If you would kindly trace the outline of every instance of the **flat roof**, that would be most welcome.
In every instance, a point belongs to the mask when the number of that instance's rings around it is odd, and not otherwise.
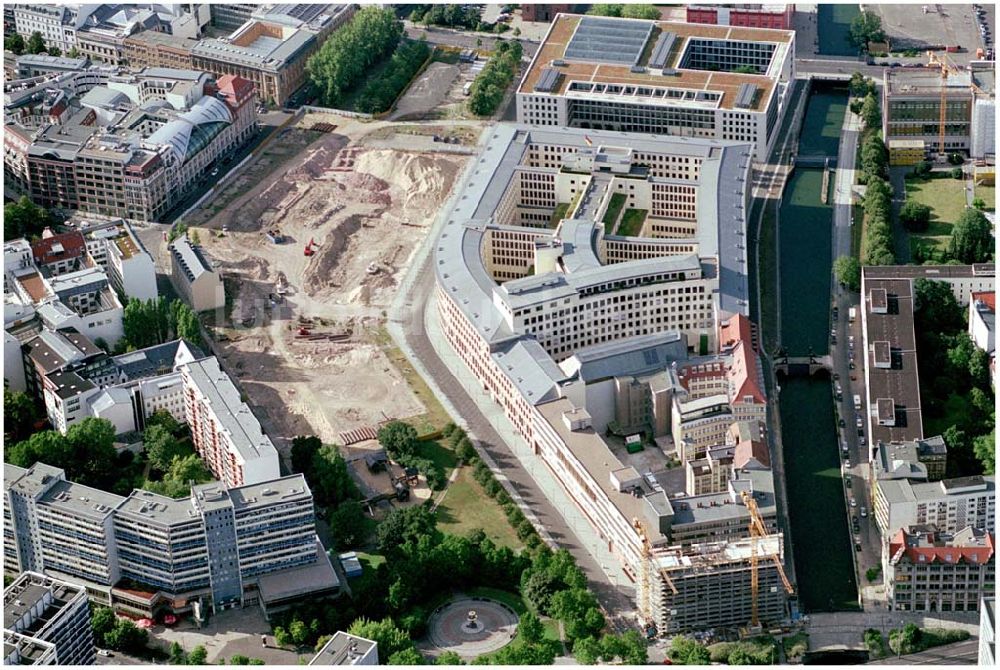
[[[152,492],[140,489],[136,489],[117,506],[116,514],[121,514],[151,524],[161,524],[165,526],[170,526],[187,521],[201,524],[201,516],[192,504],[190,497],[175,499]]]
[[[933,482],[924,482],[914,483],[905,479],[885,481],[880,481],[879,486],[888,504],[908,502],[918,502],[943,499],[950,495],[959,495],[972,492],[981,493],[991,498],[995,489],[995,475],[988,475]]]
[[[264,482],[246,485],[229,489],[229,495],[236,512],[270,506],[284,502],[292,498],[296,498],[312,500],[312,495],[302,473],[284,477]]]
[[[245,462],[263,458],[273,458],[277,464],[277,452],[269,437],[263,433],[260,424],[226,373],[222,371],[216,358],[211,357],[184,364],[182,368],[212,408],[216,418],[230,438],[231,442]]]
[[[376,642],[341,631],[337,631],[316,655],[308,665],[352,665],[360,658],[369,652],[372,648],[376,647]]]
[[[218,39],[210,38],[201,40],[190,49],[193,56],[212,59],[227,63],[257,68],[272,71],[276,71],[288,66],[291,61],[302,53],[317,38],[315,33],[305,29],[294,29],[294,33],[284,39],[260,37],[248,46],[237,45],[228,38]],[[252,19],[250,24],[267,23],[267,21]],[[245,30],[246,24],[238,30]]]
[[[45,505],[60,509],[75,516],[97,521],[101,521],[113,512],[123,501],[124,497],[65,480],[61,480],[49,489],[40,500]]]
[[[862,271],[867,279],[909,279],[924,278],[933,280],[964,279],[975,277],[995,277],[995,264],[991,263],[963,265],[906,265],[884,266],[865,266]]]
[[[316,553],[316,560],[307,565],[264,574],[257,578],[261,600],[266,605],[276,602],[298,597],[333,591],[340,588],[340,581],[332,564],[318,537],[315,537]]]
[[[760,90],[755,102],[748,109],[765,110],[779,78],[772,74],[753,75],[680,68],[681,60],[691,38],[772,43],[777,47],[771,61],[772,71],[775,64],[793,56],[788,50],[795,32],[768,29],[601,17],[608,25],[618,22],[632,26],[647,25],[651,33],[635,64],[619,58],[602,60],[601,49],[583,50],[574,47],[580,27],[595,21],[596,17],[567,14],[561,14],[556,17],[518,88],[519,94],[541,94],[535,88],[544,70],[551,68],[561,75],[549,94],[565,95],[570,81],[633,85],[654,86],[695,91],[711,91],[722,95],[717,106],[727,109],[734,109],[741,85],[751,83]],[[671,32],[675,37],[675,45],[666,58],[662,75],[659,69],[647,68],[655,36]],[[636,65],[645,71],[633,71]]]
[[[865,374],[868,385],[867,392],[869,406],[881,401],[891,400],[894,411],[894,426],[880,425],[878,421],[869,421],[871,443],[884,442],[903,442],[921,439],[923,435],[913,310],[912,282],[908,279],[872,279],[866,272],[864,285],[865,335]],[[887,343],[892,352],[890,368],[876,367],[877,350],[874,343]],[[887,313],[872,312],[871,292],[884,289],[887,303]],[[865,407],[866,414],[872,413],[871,407]]]

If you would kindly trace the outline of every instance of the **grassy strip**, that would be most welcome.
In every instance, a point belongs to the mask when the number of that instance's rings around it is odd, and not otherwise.
[[[644,209],[627,209],[622,216],[621,222],[619,226],[619,234],[625,236],[633,237],[638,236],[641,231],[648,212]]]
[[[605,226],[605,234],[609,235],[613,233],[614,226],[617,221],[619,215],[624,207],[626,200],[626,195],[619,193],[614,193],[611,197],[608,207],[603,218],[603,222]]]
[[[408,423],[414,426],[419,435],[423,435],[440,430],[452,419],[444,409],[431,390],[403,353],[394,343],[384,326],[380,326],[375,335],[375,340],[381,347],[386,356],[405,380],[413,392],[424,406],[426,413],[404,419]]]
[[[464,467],[460,471],[455,481],[447,487],[446,494],[437,511],[438,526],[442,531],[457,535],[463,535],[477,528],[482,529],[490,539],[499,544],[519,551],[523,546],[498,503],[488,497],[482,487],[473,478],[471,468]]]
[[[558,203],[555,208],[549,222],[549,228],[556,228],[560,221],[564,219],[571,203]]]

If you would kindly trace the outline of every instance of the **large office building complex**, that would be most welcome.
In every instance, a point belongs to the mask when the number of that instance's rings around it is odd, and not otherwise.
[[[639,588],[639,605],[645,621],[664,635],[703,625],[744,625],[749,619],[751,545],[761,558],[763,580],[779,579],[770,556],[783,560],[766,439],[766,407],[753,327],[747,319],[745,223],[752,144],[713,140],[501,125],[495,131],[448,217],[436,245],[438,316],[447,341],[521,436],[552,473]],[[787,590],[769,590],[761,600],[760,619],[780,622],[786,615]],[[770,534],[750,540],[748,498],[752,498]],[[626,444],[647,444],[638,458]]]
[[[219,482],[193,486],[189,498],[175,499],[136,489],[127,498],[66,481],[63,470],[39,463],[27,470],[5,463],[4,532],[4,567],[6,572],[33,571],[83,584],[90,599],[134,617],[154,617],[163,612],[190,612],[199,618],[204,611],[259,604],[268,614],[309,593],[317,597],[338,592],[340,582],[315,533],[312,495],[301,474],[239,487],[227,487]]]
[[[4,665],[59,665],[66,666],[94,664],[96,656],[90,620],[90,609],[84,588],[34,572],[23,572],[4,591]]]
[[[791,31],[560,14],[553,23],[517,90],[517,121],[535,126],[560,126],[753,142],[755,161],[765,161],[773,143],[794,74],[795,33]]]

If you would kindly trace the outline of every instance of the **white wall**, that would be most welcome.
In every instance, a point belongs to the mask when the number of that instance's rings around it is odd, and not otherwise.
[[[4,333],[4,360],[3,377],[8,382],[10,390],[17,391],[26,391],[26,385],[23,358],[21,350],[21,344],[18,339],[5,330]]]

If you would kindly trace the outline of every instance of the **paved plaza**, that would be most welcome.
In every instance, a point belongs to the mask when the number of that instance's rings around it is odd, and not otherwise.
[[[431,653],[449,651],[453,651],[465,658],[474,658],[484,654],[496,651],[510,643],[516,635],[518,616],[507,606],[495,601],[478,598],[460,598],[438,608],[430,618],[428,635],[429,641],[432,646]],[[474,622],[470,624],[471,613],[474,613]]]

